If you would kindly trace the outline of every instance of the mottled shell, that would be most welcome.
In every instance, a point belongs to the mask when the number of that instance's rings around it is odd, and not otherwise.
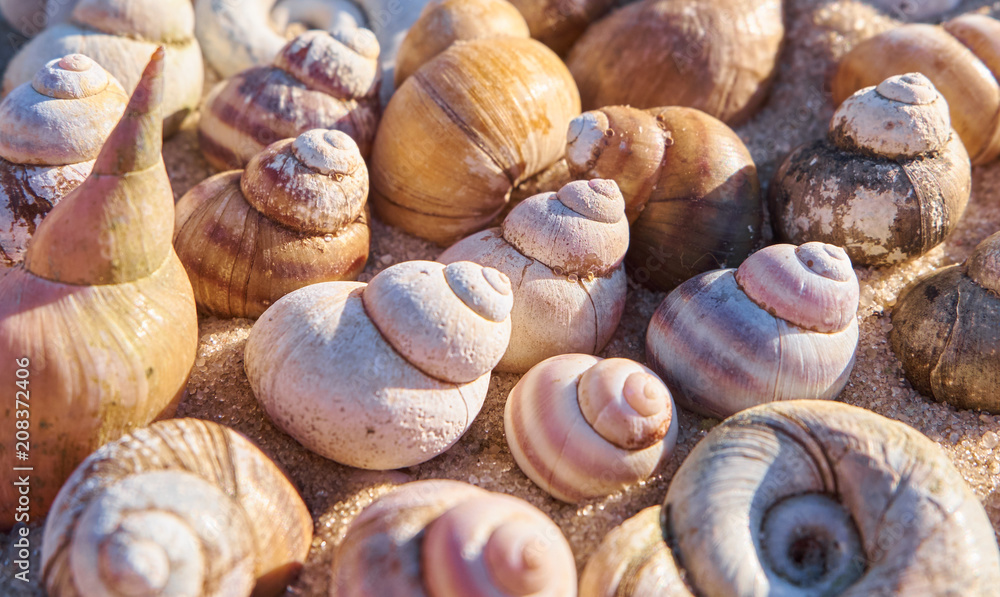
[[[36,35],[48,26],[65,21],[69,16],[76,3],[76,0],[0,0],[0,16],[25,36],[32,37]]]
[[[254,393],[274,423],[311,450],[327,458],[355,467],[384,470],[422,463],[446,450],[466,431],[483,405],[491,370],[505,351],[510,334],[509,314],[513,298],[509,280],[499,272],[466,262],[445,266],[432,262],[405,262],[384,270],[369,283],[331,282],[310,285],[285,295],[265,312],[251,330],[246,349],[245,368]]]
[[[573,503],[614,493],[649,477],[671,456],[678,430],[673,401],[665,385],[651,370],[633,361],[619,358],[607,359],[581,354],[566,354],[549,358],[530,369],[511,390],[505,406],[504,431],[513,457],[523,472],[538,485],[558,499]]]
[[[757,169],[746,147],[732,129],[708,114],[691,108],[671,107],[640,110],[625,106],[614,106],[584,113],[571,122],[567,137],[566,163],[573,178],[608,178],[618,183],[626,203],[626,214],[631,224],[630,250],[626,259],[632,279],[660,290],[671,290],[686,279],[714,268],[736,266],[745,259],[759,240],[763,217]]]
[[[649,509],[627,522],[634,534],[624,537],[624,528],[611,532],[583,571],[580,597],[667,595],[842,595],[846,597],[918,594],[992,596],[1000,579],[1000,555],[988,518],[980,502],[941,448],[914,429],[863,409],[839,403],[801,400],[758,406],[725,420],[694,448],[673,477],[657,526],[655,509]],[[942,561],[941,553],[963,553],[964,557]],[[631,589],[653,586],[661,590],[652,593]]]
[[[329,31],[348,31],[366,25],[366,20],[359,7],[348,0],[244,0],[240,2],[229,0],[195,0],[195,32],[207,63],[224,79],[255,66],[269,64],[288,41],[284,33],[298,26]]]
[[[1000,89],[996,78],[1000,70],[1000,22],[987,16],[970,14],[959,17],[940,26],[921,24],[904,25],[863,41],[842,58],[832,81],[833,100],[838,104],[860,89],[875,85],[889,77],[912,72],[919,72],[928,77],[947,100],[953,127],[961,138],[974,166],[990,162],[1000,155]]]
[[[575,42],[591,23],[601,17],[610,10],[615,3],[615,0],[509,0],[523,16],[527,24],[532,38],[539,40],[561,56],[567,53]]]
[[[685,106],[699,109],[731,125],[736,125],[748,119],[764,101],[775,72],[784,34],[782,2],[778,0],[708,0],[701,2],[678,2],[670,0],[644,0],[623,7],[589,27],[570,52],[567,63],[580,89],[583,108],[589,110],[612,105],[629,105],[642,109],[660,106]]]
[[[996,389],[1000,386],[1000,299],[998,277],[1000,270],[1000,232],[981,241],[964,265],[941,269],[914,282],[902,291],[893,309],[890,345],[902,364],[907,378],[918,391],[927,396],[963,408],[1000,412],[1000,403]]]
[[[339,130],[349,135],[359,146],[362,156],[367,158],[378,122],[379,108],[376,97],[381,79],[378,63],[379,47],[372,33],[362,28],[349,31],[338,31],[333,34],[317,30],[305,32],[291,41],[279,52],[272,65],[254,67],[217,84],[205,98],[198,133],[202,153],[213,167],[222,170],[244,168],[251,158],[275,141],[295,137],[314,128]]]
[[[197,419],[175,419],[159,422],[107,444],[92,454],[74,471],[58,495],[45,525],[41,569],[48,594],[60,597],[92,597],[100,594],[99,585],[110,595],[134,595],[142,588],[153,594],[168,585],[175,590],[185,587],[188,594],[209,595],[250,594],[261,597],[280,594],[298,573],[310,547],[312,532],[311,515],[294,487],[273,462],[244,437],[223,426]]]
[[[459,40],[485,39],[504,37],[529,37],[528,27],[518,10],[505,0],[433,0],[426,4],[420,16],[407,33],[398,51],[394,75],[396,88],[421,66]]]
[[[629,241],[623,199],[612,181],[595,180],[569,183],[557,193],[540,194],[523,201],[510,212],[500,228],[493,228],[463,239],[441,254],[438,259],[443,263],[467,260],[498,269],[512,281],[515,299],[511,313],[512,329],[510,345],[497,367],[498,371],[523,372],[548,357],[569,352],[596,354],[605,346],[618,326],[624,307],[627,283],[622,262]]]
[[[355,142],[343,132],[315,129],[292,139],[275,142],[251,160],[246,171],[219,173],[189,190],[178,203],[173,243],[192,283],[200,310],[222,317],[258,317],[276,300],[291,291],[313,283],[356,279],[366,264],[370,237],[365,206],[368,189],[367,170]]]
[[[0,263],[9,266],[21,261],[28,241],[38,225],[53,206],[87,177],[104,142],[124,111],[128,97],[115,79],[91,59],[79,54],[71,54],[51,61],[36,73],[33,80],[16,88],[0,104]]]
[[[507,203],[512,188],[557,160],[562,153],[569,120],[580,112],[579,97],[569,72],[557,56],[540,43],[529,39],[507,38],[457,43],[420,69],[401,86],[387,107],[375,139],[372,155],[372,203],[379,219],[443,246],[487,226]]]
[[[539,510],[519,498],[486,491],[458,481],[429,480],[408,483],[375,501],[352,522],[334,555],[331,594],[340,597],[382,597],[388,595],[415,597],[510,597],[519,596],[574,597],[576,593],[576,570],[571,550],[558,527]]]
[[[737,270],[727,269],[703,273],[676,287],[657,308],[647,330],[646,351],[649,364],[667,384],[679,406],[719,419],[764,402],[805,398],[834,399],[844,387],[853,367],[859,333],[857,318],[859,286],[846,253],[839,247],[809,242],[803,246],[773,245],[750,256]]]
[[[929,80],[918,72],[891,77],[877,86],[860,90],[839,107],[830,123],[829,138],[795,148],[776,173],[769,192],[769,206],[778,237],[796,244],[815,240],[843,246],[857,265],[884,267],[925,253],[942,242],[958,223],[971,194],[971,169],[967,152],[950,127],[946,102]]]
[[[184,389],[197,351],[197,317],[190,283],[170,243],[173,226],[173,196],[161,156],[161,113],[163,50],[156,51],[127,110],[98,155],[91,175],[59,203],[39,226],[26,252],[24,264],[9,270],[0,280],[0,354],[26,360],[30,380],[32,426],[47,431],[32,436],[31,519],[41,518],[47,512],[61,484],[87,455],[104,443],[173,412]],[[18,498],[15,486],[0,486],[0,527],[11,528]],[[14,387],[18,367],[0,367],[0,381]],[[14,428],[15,411],[12,407],[0,413],[2,424]],[[14,443],[0,443],[0,458],[13,458]]]
[[[169,136],[178,130],[182,121],[196,106],[201,97],[203,81],[203,66],[200,48],[194,36],[194,13],[190,0],[79,0],[68,21],[48,27],[22,48],[9,64],[3,78],[3,94],[9,93],[17,86],[32,79],[35,73],[51,60],[73,53],[89,56],[114,76],[129,94],[136,88],[149,55],[160,45],[166,48],[165,75],[170,92],[165,96],[162,110],[164,135]]]

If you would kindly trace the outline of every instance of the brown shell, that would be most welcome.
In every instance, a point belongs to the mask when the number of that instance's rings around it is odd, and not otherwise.
[[[379,119],[378,91],[381,77],[378,61],[378,45],[371,33],[361,28],[351,33],[344,32],[335,36],[322,31],[309,31],[289,42],[276,57],[273,65],[254,67],[216,85],[204,99],[198,134],[202,153],[212,166],[219,170],[244,168],[251,158],[273,142],[293,137],[315,128],[341,130],[356,141],[363,157],[367,158]]]
[[[707,0],[703,2],[678,2],[671,0],[645,0],[624,7],[591,26],[571,50],[567,63],[579,86],[584,109],[589,110],[610,105],[629,105],[639,108],[674,105],[698,108],[734,126],[748,119],[763,102],[776,69],[778,56],[784,35],[782,4],[780,0]]]
[[[532,38],[539,40],[560,55],[564,55],[592,22],[601,17],[615,4],[615,0],[509,0],[520,11],[527,23]]]
[[[569,72],[556,55],[540,43],[530,39],[508,38],[457,43],[411,76],[395,94],[386,109],[374,143],[372,155],[372,203],[380,219],[413,234],[444,245],[486,226],[506,205],[512,188],[557,160],[563,152],[568,121],[580,111],[579,97]]]
[[[907,24],[863,41],[842,58],[831,84],[834,103],[839,104],[856,91],[879,83],[890,76],[919,71],[930,79],[948,102],[953,126],[962,140],[974,165],[986,163],[1000,155],[1000,88],[995,77],[999,74],[996,68],[1000,59],[995,40],[1000,39],[1000,22],[984,16],[971,17],[965,16],[947,24],[945,28],[923,24]],[[970,43],[971,50],[962,43]]]

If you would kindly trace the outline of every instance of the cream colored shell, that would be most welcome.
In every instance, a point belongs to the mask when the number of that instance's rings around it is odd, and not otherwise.
[[[453,245],[438,258],[443,264],[466,259],[503,271],[513,283],[515,299],[511,317],[513,327],[509,349],[497,366],[498,371],[523,372],[548,357],[569,352],[596,353],[609,341],[621,318],[627,285],[622,261],[628,245],[628,223],[624,213],[624,202],[614,181],[596,180],[571,182],[556,193],[539,194],[524,201],[511,210],[501,227],[475,234]]]
[[[334,556],[330,597],[383,597],[387,595],[415,597],[574,597],[576,593],[576,571],[572,553],[559,528],[539,510],[519,498],[491,492],[458,481],[429,480],[408,483],[375,501],[352,522]]]
[[[254,325],[247,343],[245,366],[252,389],[271,420],[310,450],[341,463],[368,469],[400,468],[425,461],[448,449],[468,428],[483,405],[491,371],[506,349],[510,333],[509,315],[513,298],[509,280],[497,271],[464,261],[446,266],[432,262],[413,261],[390,267],[373,278],[370,284],[339,282],[315,284],[292,292],[273,304]]]
[[[671,456],[678,432],[677,418],[671,396],[665,385],[652,371],[636,362],[619,358],[607,359],[581,354],[567,354],[549,358],[530,369],[511,390],[505,406],[504,430],[512,455],[522,471],[538,485],[558,499],[573,503],[610,494],[649,477]]]
[[[168,136],[176,131],[184,117],[195,108],[201,96],[203,81],[203,66],[200,48],[194,36],[194,12],[189,0],[80,0],[74,9],[68,22],[49,27],[23,47],[8,65],[3,81],[3,94],[9,93],[17,86],[32,79],[33,75],[50,60],[72,53],[86,54],[109,71],[130,94],[137,86],[148,56],[162,44],[167,50],[165,71],[169,92],[164,99],[162,110],[164,121],[164,133]]]

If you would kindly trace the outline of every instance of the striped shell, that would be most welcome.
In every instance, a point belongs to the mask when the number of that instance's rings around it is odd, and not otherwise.
[[[220,170],[244,168],[253,156],[275,141],[293,137],[315,128],[339,130],[348,134],[357,143],[363,157],[367,158],[379,119],[377,96],[381,75],[378,65],[379,46],[371,32],[363,28],[329,33],[317,30],[307,31],[291,41],[278,53],[272,65],[253,67],[217,84],[205,98],[198,133],[202,153],[212,166]]]
[[[610,494],[647,478],[671,455],[678,429],[672,398],[662,381],[650,370],[636,362],[621,358],[603,359],[591,355],[567,354],[549,358],[530,369],[511,390],[505,406],[504,429],[514,459],[529,478],[557,499],[573,503]]]
[[[387,595],[420,597],[576,597],[576,571],[572,552],[560,530],[545,514],[519,498],[483,490],[461,482],[444,480],[427,480],[408,483],[375,501],[352,522],[334,555],[332,592],[340,597],[383,597]]]
[[[597,353],[608,342],[618,325],[623,311],[627,285],[622,261],[629,242],[623,199],[612,181],[594,180],[570,182],[556,193],[539,194],[524,201],[511,210],[500,228],[489,229],[458,242],[438,257],[443,264],[467,259],[500,270],[512,281],[515,298],[511,319],[513,328],[509,348],[497,367],[499,371],[523,372],[548,357],[569,352]]]
[[[737,270],[727,269],[708,272],[686,281],[667,296],[654,313],[647,332],[646,351],[651,368],[663,378],[680,406],[708,416],[722,418],[760,403],[804,398],[833,399],[844,388],[853,367],[859,332],[857,318],[859,286],[849,259],[842,248],[820,243],[808,243],[802,246],[772,245],[750,256]]]
[[[272,421],[307,448],[325,457],[355,467],[383,470],[410,466],[428,460],[449,448],[468,428],[483,405],[492,370],[506,348],[510,333],[509,315],[513,300],[509,279],[498,271],[465,261],[446,266],[433,262],[413,261],[398,264],[380,272],[368,285],[352,282],[331,282],[314,284],[289,293],[272,305],[253,326],[246,346],[245,367],[253,391]]]
[[[365,205],[368,188],[367,170],[355,142],[343,132],[315,129],[294,138],[276,142],[251,159],[245,171],[220,173],[191,188],[177,204],[174,244],[194,287],[196,301],[202,311],[224,317],[259,317],[277,298],[311,283],[356,279],[366,264],[370,238]]]

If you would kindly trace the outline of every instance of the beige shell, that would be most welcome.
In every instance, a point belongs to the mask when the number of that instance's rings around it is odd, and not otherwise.
[[[28,241],[46,214],[66,195],[89,175],[101,147],[124,111],[128,98],[121,86],[111,75],[91,59],[79,54],[71,54],[51,61],[35,74],[33,80],[18,87],[0,102],[0,263],[9,267],[21,261]]]
[[[857,317],[859,285],[847,254],[839,247],[813,242],[797,247],[785,244],[771,245],[750,256],[738,269],[716,270],[695,276],[667,295],[654,314],[647,330],[646,349],[648,363],[666,382],[679,406],[719,419],[764,402],[805,398],[834,399],[846,384],[853,367],[859,334]]]
[[[439,256],[441,263],[469,260],[500,270],[512,281],[515,299],[511,313],[512,329],[510,345],[497,367],[498,371],[523,372],[548,357],[569,352],[596,353],[608,342],[617,327],[623,312],[627,285],[622,261],[628,245],[628,223],[624,214],[624,203],[614,181],[594,180],[569,183],[557,193],[540,194],[523,201],[510,212],[500,228],[489,229],[458,242]]]
[[[198,340],[197,317],[191,285],[171,245],[174,198],[161,155],[164,51],[161,47],[153,55],[123,116],[100,151],[90,175],[49,213],[35,232],[22,265],[9,269],[0,279],[0,353],[24,360],[31,379],[31,428],[46,431],[32,435],[32,518],[45,515],[62,483],[85,457],[104,443],[174,412],[194,363]],[[0,529],[13,525],[18,495],[13,484],[0,484]],[[14,387],[18,367],[0,367],[0,381]],[[0,424],[13,428],[17,411],[13,407],[0,411]],[[0,457],[10,457],[13,443],[0,443]]]
[[[251,158],[276,141],[293,137],[315,128],[339,130],[348,134],[357,143],[363,157],[367,158],[379,117],[379,108],[376,96],[381,77],[378,65],[379,46],[372,33],[363,28],[329,33],[317,30],[305,32],[286,44],[275,58],[272,65],[253,67],[217,84],[205,97],[198,133],[202,153],[212,166],[220,170],[244,168]]]
[[[777,236],[791,243],[821,241],[844,247],[855,264],[880,268],[923,254],[939,244],[956,227],[971,194],[971,168],[966,150],[950,125],[947,103],[930,81],[920,73],[892,76],[876,86],[860,90],[837,109],[831,122],[828,138],[798,147],[787,158],[776,173],[769,192],[769,206]]]
[[[879,595],[960,595],[974,597],[993,595],[1000,580],[1000,553],[985,509],[940,447],[910,427],[857,407],[834,402],[799,400],[760,406],[736,415],[713,429],[691,452],[672,479],[663,508],[645,510],[609,535],[587,564],[581,577],[580,597],[644,597],[651,594],[690,597],[696,595],[841,595],[848,597]],[[964,553],[964,557],[942,560],[942,553]]]
[[[677,437],[678,427],[673,401],[665,385],[651,370],[633,361],[620,358],[602,359],[591,355],[566,354],[548,358],[531,368],[510,391],[505,407],[504,430],[512,455],[522,471],[538,485],[558,499],[573,503],[610,494],[649,477],[670,457]]]
[[[309,285],[286,295],[269,308],[252,328],[246,347],[245,367],[252,389],[272,421],[306,447],[323,456],[350,466],[384,470],[422,463],[446,450],[466,431],[483,405],[492,370],[508,345],[513,297],[508,278],[495,270],[463,261],[446,266],[433,262],[415,261],[398,264],[379,273],[370,283],[332,282]]]
[[[409,482],[375,501],[352,522],[334,555],[330,597],[383,597],[389,595],[413,597],[576,597],[576,571],[572,552],[560,530],[545,514],[519,498],[486,491],[462,482],[442,480]]]
[[[110,72],[130,94],[135,89],[139,81],[148,56],[160,45],[166,48],[165,75],[169,92],[163,100],[164,136],[169,136],[178,130],[182,120],[196,107],[201,96],[203,81],[203,66],[200,48],[194,36],[194,13],[190,0],[79,0],[68,21],[47,28],[22,48],[9,63],[3,79],[3,94],[9,93],[17,86],[32,79],[33,75],[49,61],[71,53],[87,55]]]
[[[431,0],[424,7],[419,17],[407,33],[398,51],[394,76],[396,88],[421,66],[459,40],[483,39],[511,36],[529,38],[528,27],[518,10],[505,0]]]
[[[292,139],[275,142],[252,159],[244,172],[225,172],[212,177],[190,189],[178,202],[173,244],[191,280],[200,310],[222,317],[259,317],[277,298],[311,283],[356,279],[366,264],[370,238],[365,205],[368,188],[367,170],[354,141],[343,132],[314,129]]]
[[[237,3],[230,0],[195,0],[195,32],[206,61],[223,79],[255,66],[269,64],[287,42],[286,32],[302,26],[329,31],[346,31],[366,26],[366,20],[360,8],[349,0],[243,0]]]
[[[77,468],[61,490],[46,521],[40,575],[52,597],[124,596],[141,594],[238,595],[270,596],[280,594],[298,573],[311,545],[312,529],[311,515],[294,487],[273,462],[243,436],[221,425],[196,419],[174,419],[153,424],[99,448]]]

